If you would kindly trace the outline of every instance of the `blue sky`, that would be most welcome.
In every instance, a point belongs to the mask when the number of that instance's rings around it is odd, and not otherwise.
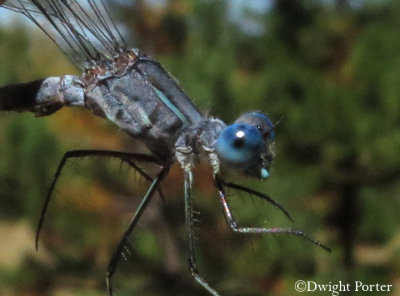
[[[250,34],[252,30],[258,30],[261,28],[257,28],[257,24],[253,22],[247,22],[245,16],[244,11],[249,10],[256,12],[265,12],[269,10],[274,1],[275,0],[229,0],[229,7],[230,11],[228,12],[232,20],[240,25],[244,31],[249,31]],[[6,26],[10,23],[18,19],[19,20],[26,21],[26,19],[18,14],[8,11],[4,9],[0,9],[0,26]],[[349,0],[350,5],[354,7],[358,7],[369,1],[380,1],[378,0]],[[167,0],[145,0],[154,5],[162,5]],[[332,0],[320,0],[323,2],[328,4],[332,4],[336,1]],[[130,2],[135,0],[115,0],[113,1]]]
[[[268,10],[272,3],[272,1],[270,0],[230,0],[230,10],[229,14],[231,15],[233,19],[238,19],[242,17],[244,9],[250,9],[256,11],[262,11],[264,12]],[[8,11],[4,9],[0,9],[0,25],[3,26],[18,19],[26,19],[15,13]],[[154,5],[161,5],[165,0],[146,0]],[[125,1],[127,0],[120,0]]]

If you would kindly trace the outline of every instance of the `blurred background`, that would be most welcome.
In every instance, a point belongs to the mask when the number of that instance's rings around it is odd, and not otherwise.
[[[274,207],[256,198],[230,190],[229,198],[236,217],[242,226],[288,226],[306,231],[332,249],[331,254],[301,238],[287,235],[234,235],[225,222],[208,165],[199,165],[195,172],[194,205],[200,213],[196,231],[199,268],[209,283],[223,295],[297,295],[293,285],[298,279],[314,281],[320,284],[361,281],[367,284],[393,284],[392,293],[375,292],[370,295],[400,295],[400,35],[400,2],[393,0],[306,0],[254,1],[224,0],[146,0],[109,2],[113,16],[130,42],[163,63],[164,67],[177,78],[187,93],[202,110],[229,123],[245,111],[263,110],[275,121],[281,119],[276,129],[276,157],[269,180],[262,182],[244,179],[232,180],[268,194],[284,206],[294,218],[294,224]],[[0,295],[61,296],[68,295],[89,296],[106,295],[105,278],[108,261],[148,184],[118,160],[78,159],[69,162],[56,188],[43,231],[38,254],[34,248],[34,232],[42,204],[59,161],[65,152],[72,149],[112,149],[126,151],[145,151],[142,146],[109,123],[83,110],[66,108],[47,118],[34,118],[32,114],[0,113]],[[162,187],[166,203],[156,195],[131,239],[132,248],[126,262],[121,262],[114,277],[115,295],[208,295],[191,278],[187,265],[187,251],[184,221],[182,172],[176,165]],[[0,9],[0,85],[79,72],[42,33],[16,14]],[[154,175],[159,168],[146,166],[147,171]],[[313,292],[306,295],[331,295],[331,292]],[[363,295],[355,292],[345,295]]]

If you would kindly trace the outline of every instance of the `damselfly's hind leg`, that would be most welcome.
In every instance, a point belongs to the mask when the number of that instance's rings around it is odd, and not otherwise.
[[[243,233],[284,233],[291,234],[302,237],[310,241],[314,244],[330,252],[330,249],[304,232],[300,230],[296,230],[289,228],[275,227],[271,228],[253,227],[239,227],[232,213],[225,194],[224,185],[231,188],[236,189],[260,196],[262,194],[255,191],[249,188],[238,185],[231,183],[227,183],[222,180],[218,175],[215,175],[215,184],[217,188],[222,206],[223,206],[224,215],[227,222],[234,232]],[[277,206],[286,213],[276,202],[272,202],[272,199],[266,199],[270,202]],[[286,215],[290,218],[290,216]]]
[[[107,284],[107,289],[109,296],[113,295],[112,285],[111,281],[121,257],[123,255],[125,248],[129,246],[129,237],[137,224],[145,209],[146,208],[155,192],[158,190],[160,183],[167,175],[169,171],[170,166],[165,166],[154,179],[151,184],[149,188],[135,212],[130,222],[128,227],[118,245],[108,265],[107,270],[107,276],[106,280]]]
[[[136,165],[135,161],[151,163],[159,164],[158,160],[154,157],[150,155],[134,153],[128,153],[116,151],[104,150],[73,150],[65,153],[59,164],[51,184],[42,208],[36,232],[35,245],[38,250],[38,245],[40,233],[43,225],[48,206],[53,192],[56,184],[60,176],[61,172],[65,165],[68,160],[74,158],[91,157],[95,156],[106,157],[118,158],[127,163],[133,168],[142,176],[149,181],[153,181],[153,178],[144,172],[141,168]],[[161,197],[162,195],[161,190],[159,190]]]
[[[192,275],[197,282],[207,290],[210,294],[216,296],[221,295],[209,285],[199,274],[196,262],[194,246],[193,216],[192,199],[191,194],[192,180],[193,178],[192,173],[188,167],[184,174],[184,185],[185,207],[185,219],[186,231],[188,236],[189,250],[189,267]]]

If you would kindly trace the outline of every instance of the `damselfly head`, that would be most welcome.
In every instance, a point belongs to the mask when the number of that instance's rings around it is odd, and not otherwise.
[[[246,175],[264,179],[269,178],[269,167],[274,157],[273,146],[273,142],[275,134],[274,125],[266,114],[256,111],[243,114],[232,124],[228,126],[219,134],[216,145],[216,150],[223,168],[239,171]]]

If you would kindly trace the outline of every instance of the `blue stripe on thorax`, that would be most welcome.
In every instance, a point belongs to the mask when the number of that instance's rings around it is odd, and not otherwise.
[[[187,125],[190,123],[183,113],[174,105],[172,103],[167,97],[164,93],[157,88],[152,85],[152,87],[156,94],[165,105],[168,108],[186,125]]]

